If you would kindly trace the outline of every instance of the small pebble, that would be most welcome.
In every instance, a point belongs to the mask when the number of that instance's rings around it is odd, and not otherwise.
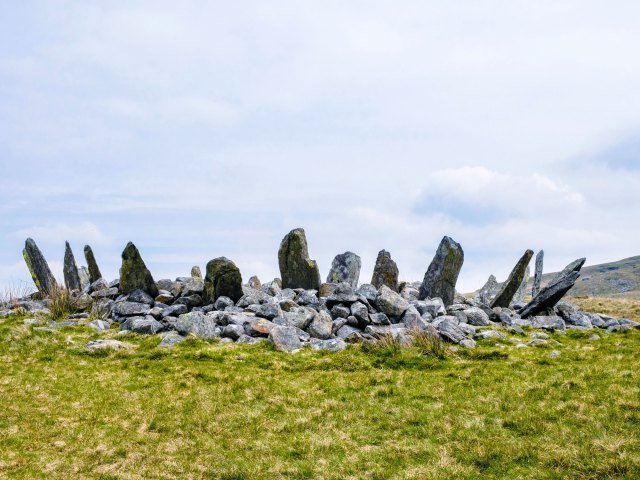
[[[551,358],[555,358],[560,356],[560,352],[555,350],[549,353],[551,354],[549,355]]]

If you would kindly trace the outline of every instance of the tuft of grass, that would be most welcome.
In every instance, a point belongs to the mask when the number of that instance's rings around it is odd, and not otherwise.
[[[50,318],[53,320],[59,320],[66,317],[71,314],[76,313],[78,310],[76,300],[68,289],[59,286],[53,289],[49,293],[48,298],[49,302],[48,306],[50,313]]]
[[[19,301],[30,295],[34,292],[33,286],[25,282],[20,282],[16,283],[11,283],[5,287],[0,293],[0,307],[8,306],[16,308]]]
[[[430,332],[418,329],[411,329],[410,333],[413,339],[413,347],[418,348],[423,355],[439,359],[445,359],[447,355],[447,349],[444,343],[439,336]]]

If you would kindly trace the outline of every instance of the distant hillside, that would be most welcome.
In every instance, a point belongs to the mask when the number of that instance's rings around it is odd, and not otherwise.
[[[581,271],[581,276],[574,287],[568,295],[575,296],[616,297],[640,298],[640,256],[635,256],[615,262],[585,267]],[[547,284],[557,273],[544,274],[542,281],[543,286]]]

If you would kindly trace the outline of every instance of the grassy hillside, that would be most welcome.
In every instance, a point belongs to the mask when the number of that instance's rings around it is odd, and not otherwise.
[[[476,350],[447,351],[446,359],[433,358],[418,349],[352,347],[341,353],[303,351],[294,355],[275,352],[267,345],[224,345],[192,339],[169,350],[157,349],[158,337],[118,336],[132,348],[119,351],[89,351],[84,346],[91,339],[117,336],[115,330],[99,336],[84,326],[42,331],[23,324],[21,317],[0,320],[0,478],[85,478],[116,479],[183,478],[191,479],[322,478],[326,479],[559,478],[640,478],[640,331],[609,335],[598,330],[599,341],[588,338],[595,332],[556,333],[547,347],[516,348],[514,341],[529,341],[533,332],[499,341],[481,340]]]
[[[581,270],[581,276],[574,287],[571,291],[571,295],[576,296],[608,297],[636,298],[640,299],[640,256],[635,256],[615,262],[585,267]],[[545,285],[558,273],[543,274],[542,284]]]

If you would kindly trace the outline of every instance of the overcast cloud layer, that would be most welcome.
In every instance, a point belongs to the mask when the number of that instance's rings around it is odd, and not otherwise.
[[[476,289],[492,273],[502,280],[525,249],[546,249],[547,268],[556,270],[581,255],[594,264],[640,254],[640,55],[640,2],[573,1],[417,2],[155,2],[0,2],[0,287],[30,279],[20,254],[26,237],[34,238],[60,278],[65,239],[70,242],[80,265],[84,243],[90,243],[106,277],[115,279],[125,242],[134,240],[156,279],[188,274],[191,267],[223,254],[238,263],[245,280],[254,273],[264,281],[279,275],[276,255],[280,240],[292,227],[305,227],[312,257],[318,260],[324,278],[334,255],[350,249],[363,257],[362,281],[369,281],[377,252],[385,247],[398,263],[402,279],[421,280],[442,235],[450,235],[462,244],[467,255],[458,286],[461,291]]]

